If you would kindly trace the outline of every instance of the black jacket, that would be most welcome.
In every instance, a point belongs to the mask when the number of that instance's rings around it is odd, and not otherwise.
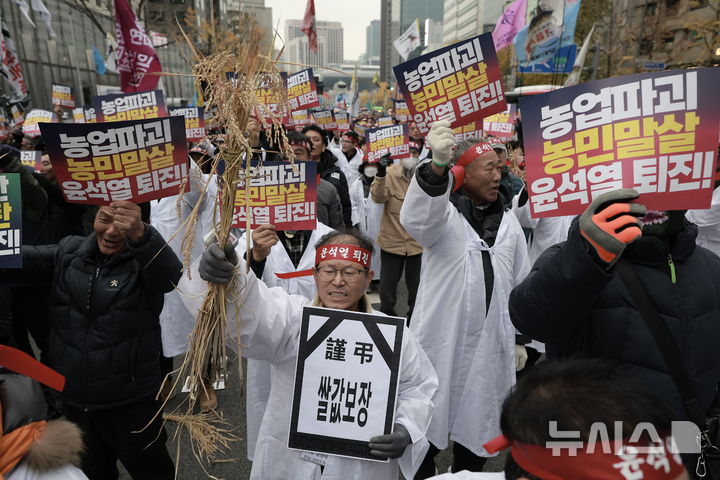
[[[151,226],[145,224],[145,233],[138,245],[130,245],[126,251],[107,257],[100,256],[95,235],[66,237],[56,245],[23,248],[23,270],[8,273],[24,283],[51,284],[51,293],[49,317],[51,325],[49,360],[50,366],[66,377],[66,388],[61,394],[64,401],[72,407],[89,410],[97,410],[121,406],[156,394],[161,382],[159,363],[161,348],[159,316],[163,306],[164,293],[172,291],[180,278],[182,265],[173,251],[165,246],[165,239]]]
[[[617,362],[622,369],[643,383],[670,406],[678,419],[687,419],[680,398],[652,336],[623,283],[613,270],[605,271],[593,258],[580,234],[577,218],[571,227],[567,242],[551,247],[536,262],[528,276],[510,295],[510,312],[512,321],[519,331],[547,344],[548,353],[562,356],[578,353]],[[706,411],[711,405],[720,373],[720,258],[706,249],[696,245],[697,227],[687,222],[669,250],[659,238],[641,237],[627,247],[621,256],[629,261],[646,289],[677,345],[701,406]],[[672,283],[669,262],[671,257],[676,271],[676,283]]]
[[[333,153],[326,149],[321,155],[318,164],[318,172],[321,178],[331,183],[336,189],[340,198],[343,220],[346,227],[351,229],[352,225],[352,207],[349,195],[349,189],[346,177],[339,167],[336,164],[337,160]]]

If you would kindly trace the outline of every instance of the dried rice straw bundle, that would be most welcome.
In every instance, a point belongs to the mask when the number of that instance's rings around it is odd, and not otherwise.
[[[257,90],[260,85],[271,90],[280,108],[277,114],[262,110],[265,120],[271,122],[271,145],[293,162],[294,157],[282,127],[282,112],[288,111],[284,79],[280,76],[274,58],[260,52],[261,33],[254,19],[246,14],[241,17],[241,31],[245,32],[243,44],[237,53],[219,52],[202,58],[195,50],[189,38],[185,38],[196,62],[192,69],[196,81],[204,86],[206,110],[214,110],[213,122],[224,128],[225,141],[216,155],[224,165],[222,173],[218,173],[219,160],[213,164],[212,175],[218,174],[219,194],[213,209],[213,216],[220,219],[213,232],[219,245],[226,245],[231,233],[237,187],[245,184],[251,177],[251,159],[254,152],[245,135],[249,120],[259,112]],[[228,285],[210,284],[190,338],[186,355],[175,380],[175,388],[181,379],[189,377],[189,394],[177,410],[164,418],[178,422],[178,428],[188,432],[195,456],[200,461],[216,462],[224,447],[236,438],[217,412],[194,413],[200,392],[216,379],[227,378],[225,364],[226,352],[227,318],[226,305],[236,303],[234,298],[229,298],[229,291],[236,291],[238,281],[234,278]],[[183,243],[183,257],[186,273],[190,270],[192,244],[207,187],[207,183],[194,209],[184,224],[186,228]],[[250,231],[251,215],[247,208],[246,230]],[[245,188],[246,198],[245,205],[249,205],[249,188]],[[238,360],[238,373],[242,383],[242,367]],[[249,253],[250,234],[246,246]]]

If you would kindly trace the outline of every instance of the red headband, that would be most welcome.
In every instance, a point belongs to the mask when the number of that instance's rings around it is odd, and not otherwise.
[[[306,149],[308,153],[310,153],[312,149],[310,143],[308,142],[297,141],[289,143],[290,147],[300,146]]]
[[[368,269],[370,268],[371,260],[372,255],[370,251],[354,245],[338,244],[322,245],[316,249],[316,256],[315,265],[319,264],[321,261],[334,260],[344,260],[356,262]]]
[[[545,447],[525,444],[508,440],[502,435],[483,445],[490,454],[510,447],[512,456],[516,463],[526,471],[544,480],[572,480],[580,478],[588,480],[668,480],[677,478],[684,470],[680,456],[671,452],[672,437],[666,437],[663,446],[631,444],[620,441],[611,441],[607,445],[593,444],[594,450],[590,454],[591,446],[581,442],[557,441],[555,446]]]
[[[452,173],[455,179],[453,190],[454,191],[458,190],[464,182],[465,172],[465,167],[469,165],[477,158],[481,155],[494,151],[491,145],[485,142],[481,142],[472,146],[472,147],[462,154],[451,170]]]

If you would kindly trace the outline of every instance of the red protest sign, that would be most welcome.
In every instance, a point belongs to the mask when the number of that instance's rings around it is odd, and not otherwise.
[[[334,114],[337,127],[337,130],[344,131],[350,130],[350,124],[349,115],[345,112],[338,112]]]
[[[39,173],[41,169],[41,165],[42,151],[34,150],[25,150],[20,152],[20,160],[22,164],[31,168],[36,172]]]
[[[248,205],[251,217],[251,228],[268,223],[273,224],[277,230],[314,230],[316,226],[317,178],[316,162],[295,162],[295,168],[289,162],[265,161],[261,167],[252,166],[248,204],[244,182],[239,182],[235,198],[233,222],[234,227],[245,228]]]
[[[49,123],[57,120],[52,112],[39,109],[33,109],[25,116],[22,128],[23,133],[30,136],[36,136],[40,135],[39,123]]]
[[[422,133],[427,133],[434,121],[449,120],[453,128],[481,120],[487,116],[505,110],[506,102],[501,83],[501,76],[491,34],[487,33],[434,51],[393,67],[399,87],[411,113],[414,121]]]
[[[337,124],[333,116],[333,112],[330,110],[324,110],[320,111],[316,111],[311,113],[315,123],[321,128],[327,131],[332,131],[337,130]]]
[[[368,161],[373,162],[378,161],[383,156],[390,152],[390,158],[395,159],[406,157],[410,155],[409,146],[409,129],[407,125],[395,125],[391,126],[369,129],[365,133],[367,149]]]
[[[130,120],[149,119],[167,117],[168,112],[162,90],[144,92],[112,94],[93,97],[92,104],[97,118],[97,122],[110,122]]]
[[[469,124],[454,128],[454,137],[456,142],[459,142],[469,138],[475,138],[481,141],[484,137],[484,133],[478,122],[470,122]]]
[[[52,104],[61,106],[65,108],[75,108],[75,101],[73,96],[72,87],[60,84],[52,83]]]
[[[189,142],[197,142],[203,139],[206,135],[205,128],[204,107],[169,107],[169,116],[179,116],[184,118],[186,140]]]
[[[188,158],[184,121],[179,116],[170,118],[89,124],[42,124],[41,129],[57,180],[67,201],[73,203],[104,205],[117,200],[128,200],[139,203],[179,194],[187,186]]]
[[[287,87],[288,101],[291,111],[302,109],[308,109],[321,106],[317,95],[317,91],[312,69],[308,68],[292,75],[288,75],[287,80]]]
[[[640,193],[639,202],[654,210],[701,209],[709,207],[713,190],[720,118],[719,101],[714,93],[720,81],[720,70],[713,68],[667,71],[617,77],[590,82],[544,94],[520,98],[520,107],[523,117],[527,180],[531,211],[536,218],[580,214],[594,198],[603,193],[623,188],[633,188]]]

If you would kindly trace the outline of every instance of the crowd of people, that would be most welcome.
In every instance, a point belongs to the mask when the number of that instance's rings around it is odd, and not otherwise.
[[[580,445],[593,444],[593,424],[609,427],[612,446],[621,445],[639,424],[651,423],[665,442],[673,421],[703,419],[717,402],[716,389],[720,376],[720,256],[720,189],[716,189],[711,209],[700,211],[647,211],[634,189],[600,194],[579,217],[531,218],[526,190],[522,138],[457,138],[448,121],[435,122],[426,137],[410,122],[410,154],[404,158],[369,161],[361,132],[376,125],[370,113],[354,118],[351,130],[330,132],[312,124],[286,132],[295,160],[317,163],[317,228],[282,232],[271,224],[235,233],[238,243],[205,245],[203,235],[213,229],[218,186],[211,167],[220,156],[222,135],[189,146],[189,192],[139,205],[124,200],[95,208],[65,202],[45,151],[39,172],[20,164],[19,150],[44,150],[42,138],[13,135],[0,148],[0,172],[21,174],[23,215],[23,269],[0,271],[0,344],[27,352],[65,377],[63,390],[14,385],[19,376],[0,368],[0,478],[30,478],[28,471],[57,473],[54,478],[116,479],[119,460],[134,480],[177,478],[166,444],[167,433],[157,412],[168,395],[173,358],[183,354],[208,282],[228,284],[228,335],[238,341],[247,360],[247,457],[253,461],[251,479],[392,479],[403,478],[481,479],[488,458],[509,448],[505,479],[683,479],[698,476],[702,456],[665,451],[652,460],[622,451],[550,455],[553,431],[577,431]],[[310,461],[287,445],[302,309],[307,305],[406,318],[392,433],[367,439],[375,462],[330,455],[324,462]],[[33,441],[19,443],[13,431],[61,416],[81,430],[84,447],[46,462],[30,461]],[[677,349],[690,387],[681,389],[646,319],[635,289],[629,286],[621,271],[635,273]],[[247,135],[259,158],[279,160],[260,121],[250,120]],[[189,272],[183,272],[183,239],[191,211],[200,208]],[[209,377],[199,405],[205,411],[219,408]],[[435,457],[448,447],[452,453],[451,472],[438,472]],[[398,287],[404,277],[409,310],[399,312]],[[336,255],[334,247],[370,254],[353,260]],[[655,439],[641,436],[632,440],[643,446]],[[691,411],[684,391],[694,393]],[[379,303],[372,304],[370,292],[378,293]],[[614,423],[623,422],[619,438]],[[253,248],[244,251],[248,235]]]

